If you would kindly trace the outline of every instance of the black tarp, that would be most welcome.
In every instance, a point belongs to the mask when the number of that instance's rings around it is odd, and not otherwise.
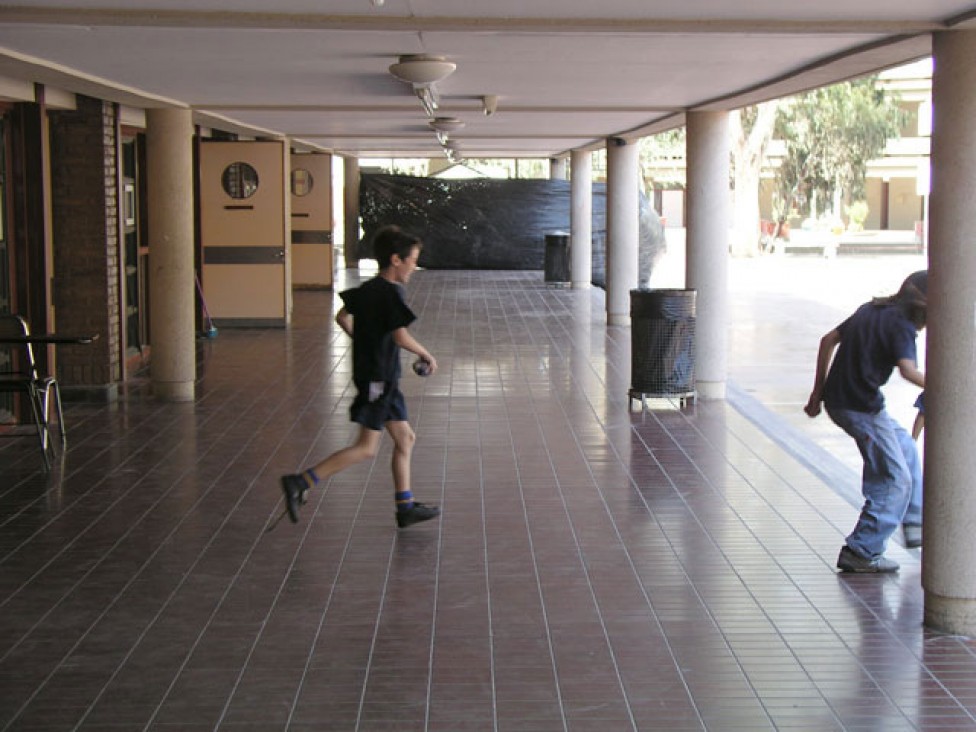
[[[364,234],[356,250],[360,258],[372,257],[370,246],[374,233],[384,225],[395,224],[419,236],[425,242],[418,265],[431,269],[480,269],[543,270],[545,234],[570,230],[570,183],[564,180],[444,179],[363,173],[360,187],[360,209]],[[654,263],[665,251],[664,233],[659,217],[642,194],[640,207],[639,278],[641,286],[647,283]],[[593,283],[605,287],[606,189],[604,184],[594,184],[592,225]]]

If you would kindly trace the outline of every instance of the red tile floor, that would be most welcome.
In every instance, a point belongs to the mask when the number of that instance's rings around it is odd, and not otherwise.
[[[920,555],[893,544],[889,554],[903,565],[898,576],[841,576],[833,563],[857,508],[731,402],[628,404],[630,330],[604,326],[603,292],[547,289],[539,272],[419,272],[407,289],[420,320],[412,330],[438,357],[442,370],[427,380],[407,374],[402,382],[418,438],[414,456],[415,494],[444,508],[442,519],[398,531],[393,521],[388,438],[375,462],[352,468],[312,494],[297,523],[268,528],[282,509],[278,476],[314,462],[349,441],[350,343],[332,323],[334,293],[296,292],[294,325],[288,330],[220,330],[217,338],[201,341],[198,398],[193,404],[157,404],[136,386],[117,405],[68,404],[68,452],[46,476],[34,442],[0,439],[0,731],[271,731],[612,732],[634,730],[976,730],[976,642],[926,631],[921,624]]]

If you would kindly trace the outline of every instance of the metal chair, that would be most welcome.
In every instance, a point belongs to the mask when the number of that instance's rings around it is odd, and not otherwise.
[[[66,443],[66,438],[60,392],[56,379],[51,376],[42,376],[38,371],[33,351],[33,346],[28,339],[30,332],[29,326],[22,316],[14,314],[0,315],[0,341],[7,341],[0,348],[0,393],[20,393],[25,395],[30,406],[30,414],[35,426],[46,468],[50,470],[51,462],[49,453],[54,451],[50,433],[51,428],[50,411],[52,406],[56,409],[58,429],[63,449]],[[25,422],[25,414],[20,419]]]

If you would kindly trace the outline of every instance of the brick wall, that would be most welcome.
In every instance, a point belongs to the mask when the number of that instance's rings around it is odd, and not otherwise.
[[[120,259],[118,170],[116,108],[112,103],[79,96],[76,110],[52,112],[50,116],[54,271],[54,302],[57,331],[76,333],[98,333],[100,337],[90,346],[63,346],[58,349],[58,378],[64,387],[100,387],[116,384],[121,378],[121,320],[119,286]]]

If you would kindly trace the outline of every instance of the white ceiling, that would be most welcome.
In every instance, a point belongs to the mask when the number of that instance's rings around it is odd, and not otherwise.
[[[139,107],[189,105],[201,124],[243,133],[288,135],[306,146],[357,156],[438,156],[441,150],[409,85],[393,78],[386,69],[402,54],[442,54],[457,63],[457,71],[439,84],[442,115],[460,117],[467,125],[454,135],[466,157],[555,156],[575,148],[598,147],[610,135],[632,138],[682,124],[685,111],[726,109],[811,88],[927,56],[933,31],[976,27],[976,5],[962,0],[820,0],[816,3],[752,0],[390,0],[377,8],[368,0],[100,0],[96,7],[77,0],[31,1],[0,7],[0,77],[38,82]],[[488,118],[481,113],[480,96],[498,94],[498,111]]]

